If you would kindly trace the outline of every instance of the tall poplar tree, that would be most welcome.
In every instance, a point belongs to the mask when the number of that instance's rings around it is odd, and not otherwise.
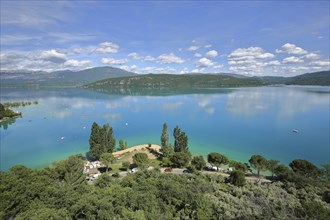
[[[163,126],[163,128],[161,136],[161,146],[164,147],[168,146],[169,144],[169,140],[168,127],[166,123],[164,123]]]

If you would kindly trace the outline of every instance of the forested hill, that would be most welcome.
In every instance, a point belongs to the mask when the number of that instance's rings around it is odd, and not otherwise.
[[[269,84],[275,84],[296,85],[315,85],[326,86],[330,86],[330,70],[326,71],[324,71],[309,73],[304,74],[292,77],[273,77],[271,76],[261,77],[261,79],[264,83]]]
[[[181,75],[165,74],[149,74],[147,75],[142,75],[130,77],[124,77],[108,79],[99,81],[86,85],[87,88],[149,88],[211,88],[232,87],[255,86],[261,86],[266,84],[260,79],[255,77],[247,78],[242,78],[227,75],[215,74],[198,74],[194,75],[190,74]]]

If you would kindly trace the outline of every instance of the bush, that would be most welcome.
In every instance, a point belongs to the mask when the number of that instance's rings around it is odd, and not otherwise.
[[[236,186],[240,186],[240,187],[245,185],[246,182],[244,173],[243,172],[239,170],[236,170],[231,172],[229,177],[228,178],[227,182],[228,182]]]

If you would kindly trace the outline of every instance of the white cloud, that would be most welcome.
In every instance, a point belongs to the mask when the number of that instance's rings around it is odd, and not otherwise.
[[[215,50],[210,50],[212,51],[208,51],[206,54],[206,57],[213,58],[217,56],[218,54],[219,53]]]
[[[199,49],[199,46],[191,46],[185,50],[189,51],[194,51]]]
[[[314,53],[309,53],[305,55],[304,58],[308,59],[309,60],[313,60],[321,58],[320,57],[318,54]]]
[[[137,53],[135,52],[132,53],[130,53],[129,52],[128,57],[131,57],[136,60],[140,60],[144,58]]]
[[[118,45],[111,42],[104,42],[99,44],[100,48],[98,48],[94,51],[99,54],[112,53],[117,53],[119,51],[119,47]]]
[[[53,49],[52,50],[42,51],[37,58],[42,60],[47,61],[54,63],[64,63],[66,60],[67,59],[66,54],[59,52]]]
[[[312,65],[328,67],[329,70],[330,68],[330,60],[318,60],[320,61],[315,61],[311,63]]]
[[[212,45],[205,45],[204,48],[208,48],[212,47]]]
[[[299,57],[291,56],[289,57],[288,57],[282,60],[284,61],[281,62],[286,63],[301,63],[305,61]]]
[[[177,64],[185,62],[185,60],[177,56],[173,53],[169,53],[171,54],[164,54],[160,55],[157,59],[157,63],[166,64],[177,63]]]
[[[276,53],[285,53],[289,54],[300,55],[307,54],[307,51],[299,47],[294,44],[287,43],[283,45],[282,46],[280,49],[276,49]]]
[[[259,47],[251,47],[247,48],[239,48],[230,53],[228,57],[231,60],[237,60],[254,59],[267,59],[275,57],[274,54],[269,53],[265,53],[263,49]]]
[[[202,57],[202,55],[198,53],[195,53],[194,56],[195,57],[200,58],[198,57]]]
[[[186,67],[180,71],[180,74],[184,74],[189,73],[189,71],[187,67]]]
[[[235,50],[228,55],[228,64],[231,65],[229,69],[229,70],[240,74],[249,75],[258,75],[263,74],[265,69],[263,68],[266,66],[272,66],[277,65],[279,61],[278,62],[274,61],[271,61],[267,62],[265,61],[275,57],[275,55],[271,53],[265,52],[262,48],[258,47],[250,47],[248,48],[239,48]]]
[[[218,69],[220,69],[224,67],[222,66],[224,65],[221,64],[213,66],[213,68]]]
[[[177,70],[173,68],[167,67],[145,67],[143,68],[138,70],[138,72],[143,73],[169,73],[174,74],[172,73],[177,73]]]
[[[196,64],[198,65],[196,66],[202,67],[206,67],[213,66],[214,64],[212,61],[206,58],[202,58],[198,60]]]
[[[92,67],[92,62],[88,60],[84,60],[80,61],[72,59],[68,60],[64,63],[65,68],[66,67],[76,69],[84,69],[90,67]]]
[[[111,58],[102,58],[101,62],[104,64],[117,65],[123,65],[128,63],[128,60],[126,59],[118,59],[118,60]]]

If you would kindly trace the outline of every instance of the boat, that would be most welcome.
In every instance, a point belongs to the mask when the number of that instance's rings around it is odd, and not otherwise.
[[[292,132],[297,133],[299,133],[299,130],[295,129],[293,129]]]
[[[62,140],[64,140],[65,137],[63,136],[59,138]]]

